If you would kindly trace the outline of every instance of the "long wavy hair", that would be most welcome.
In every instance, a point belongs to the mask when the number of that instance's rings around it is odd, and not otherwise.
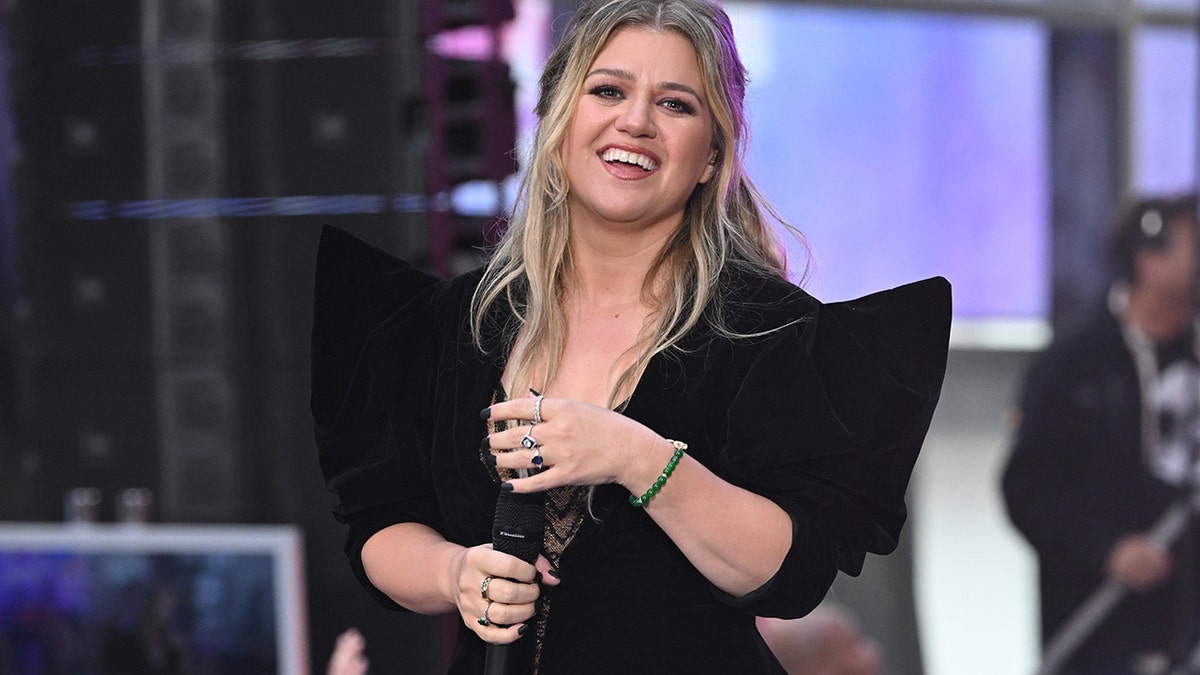
[[[508,228],[495,249],[472,300],[472,334],[481,351],[486,345],[511,350],[509,362],[510,385],[543,389],[557,374],[567,336],[563,301],[573,269],[569,247],[569,186],[562,162],[562,146],[591,64],[615,32],[631,26],[673,32],[687,39],[695,49],[713,119],[717,169],[710,180],[696,187],[686,204],[681,225],[653,263],[643,284],[642,296],[655,309],[651,323],[626,353],[628,365],[618,376],[609,395],[610,408],[637,378],[649,357],[672,348],[707,316],[716,334],[733,335],[724,320],[725,308],[721,278],[725,267],[736,266],[754,273],[785,276],[786,253],[771,223],[778,224],[804,242],[802,235],[780,218],[743,171],[748,131],[744,108],[747,75],[737,51],[729,18],[716,2],[708,0],[586,0],[574,14],[563,37],[550,56],[541,77],[535,138]]]

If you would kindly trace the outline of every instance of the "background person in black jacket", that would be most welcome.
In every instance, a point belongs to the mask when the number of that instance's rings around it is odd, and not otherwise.
[[[1080,326],[1061,335],[1031,363],[1018,413],[1014,447],[1003,477],[1004,495],[1011,519],[1035,549],[1039,564],[1043,642],[1049,642],[1081,603],[1107,580],[1121,584],[1128,592],[1114,610],[1077,649],[1065,672],[1094,674],[1159,673],[1193,646],[1197,569],[1194,536],[1182,536],[1172,545],[1162,545],[1149,536],[1152,527],[1195,479],[1200,375],[1196,323],[1197,280],[1200,275],[1200,234],[1195,193],[1177,197],[1150,197],[1131,201],[1120,209],[1110,241],[1117,278],[1106,300]]]

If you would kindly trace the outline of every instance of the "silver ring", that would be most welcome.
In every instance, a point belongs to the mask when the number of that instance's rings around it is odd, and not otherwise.
[[[491,623],[487,616],[490,608],[493,603],[491,600],[488,600],[483,611],[481,615],[477,620],[478,624],[485,627],[489,626]]]
[[[543,398],[545,398],[540,394],[535,397],[533,413],[533,420],[535,424],[542,423],[542,419],[540,410]]]
[[[481,587],[481,597],[487,601],[491,602],[491,600],[488,594],[489,586],[492,576],[485,576],[482,582]]]
[[[533,449],[533,455],[531,459],[532,464],[536,467],[540,468],[543,463],[543,458],[540,452],[539,447],[535,446]]]
[[[535,449],[539,443],[532,437],[532,432],[536,422],[530,425],[529,431],[525,434],[521,440],[521,445],[526,449]]]

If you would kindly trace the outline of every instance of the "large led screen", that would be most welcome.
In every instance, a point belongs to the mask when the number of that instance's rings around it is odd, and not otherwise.
[[[809,240],[812,266],[809,289],[821,299],[841,300],[932,275],[946,276],[954,285],[955,319],[1045,319],[1049,297],[1046,31],[1035,21],[981,16],[829,9],[785,3],[726,3],[752,80],[749,96],[753,133],[749,168],[762,190]],[[792,260],[804,260],[803,245],[792,246]]]

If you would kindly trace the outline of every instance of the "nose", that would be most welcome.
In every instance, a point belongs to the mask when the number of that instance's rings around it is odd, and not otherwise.
[[[635,137],[644,137],[653,138],[656,134],[656,128],[654,124],[652,113],[652,103],[635,98],[629,100],[621,109],[614,125],[617,130]]]

